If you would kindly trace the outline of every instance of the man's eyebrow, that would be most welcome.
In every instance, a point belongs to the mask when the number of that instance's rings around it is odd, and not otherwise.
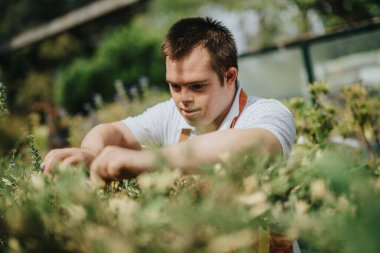
[[[194,82],[180,83],[182,84],[171,82],[170,80],[166,80],[167,83],[169,84],[183,86],[189,86],[197,84],[204,84],[209,82],[209,80],[207,79],[203,79],[205,80],[192,81]]]

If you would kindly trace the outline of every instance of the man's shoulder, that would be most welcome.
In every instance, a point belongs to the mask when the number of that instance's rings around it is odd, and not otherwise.
[[[281,102],[279,100],[254,97],[249,97],[247,105],[236,123],[236,128],[262,128],[267,130],[274,134],[280,142],[283,150],[284,154],[288,152],[292,148],[296,130],[293,116],[290,110]]]
[[[263,98],[254,97],[251,101],[248,98],[248,102],[241,115],[239,118],[238,123],[243,125],[251,125],[264,124],[275,125],[280,123],[282,125],[289,125],[289,127],[293,127],[294,123],[293,113],[281,102],[279,100]]]
[[[284,111],[290,113],[289,109],[281,102],[279,100],[271,98],[262,98],[253,96],[249,96],[247,103],[247,106],[245,107],[245,111],[253,113],[254,112],[259,112],[263,113],[268,112]]]
[[[166,146],[175,143],[177,137],[172,133],[176,133],[180,130],[176,130],[181,126],[181,117],[177,109],[173,100],[170,99],[165,101],[158,103],[151,107],[147,109],[143,113],[133,117],[129,117],[122,121],[123,123],[127,125],[135,137],[138,142],[142,145],[150,146],[152,145],[161,145]]]

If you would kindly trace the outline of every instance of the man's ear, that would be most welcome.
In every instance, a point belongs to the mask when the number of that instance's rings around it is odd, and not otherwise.
[[[233,67],[231,67],[226,71],[225,76],[225,78],[227,85],[232,84],[234,85],[236,83],[238,71],[237,68]]]

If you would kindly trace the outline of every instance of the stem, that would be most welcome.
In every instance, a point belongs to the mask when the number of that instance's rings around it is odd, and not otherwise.
[[[360,130],[362,131],[360,131],[363,137],[367,150],[369,154],[372,154],[372,150],[370,142],[368,141],[365,135],[364,126],[360,124],[359,127],[360,125]]]
[[[376,127],[372,127],[375,140],[375,142],[377,146],[377,148],[379,151],[380,153],[380,144],[379,131]]]

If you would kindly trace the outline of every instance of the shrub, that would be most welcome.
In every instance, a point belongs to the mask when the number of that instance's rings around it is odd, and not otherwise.
[[[193,176],[183,175],[176,170],[157,165],[156,172],[140,175],[137,179],[114,182],[103,189],[89,183],[86,167],[65,168],[56,167],[54,178],[47,177],[39,171],[40,156],[32,138],[28,138],[28,148],[0,158],[0,252],[250,252],[269,253],[268,248],[259,246],[270,228],[270,252],[288,252],[288,244],[280,242],[298,239],[302,249],[309,252],[339,252],[343,253],[378,252],[380,245],[378,238],[380,230],[378,215],[380,211],[380,161],[378,152],[369,153],[366,149],[353,149],[344,145],[331,143],[329,136],[336,134],[340,124],[328,124],[328,119],[323,116],[309,119],[299,118],[313,124],[310,131],[298,131],[309,141],[302,144],[297,144],[287,160],[281,159],[269,164],[264,157],[249,155],[225,158],[221,163],[211,166],[205,166],[202,174]],[[323,115],[329,103],[320,97],[326,90],[324,85],[316,84],[310,89],[315,99],[312,104],[307,101],[292,103],[294,115],[304,115],[299,110],[313,110],[313,115]],[[372,127],[362,116],[354,115],[360,96],[347,96],[359,88],[350,92],[344,91],[350,102],[341,107],[336,107],[329,121],[338,122],[343,109],[345,115],[352,112],[356,120],[346,121],[352,124],[365,124],[371,131]],[[373,103],[369,102],[363,115],[372,122]],[[377,146],[376,136],[371,135],[367,142]],[[103,118],[106,110],[111,108],[104,107],[99,113],[99,119]],[[318,133],[317,123],[328,128]],[[350,131],[360,131],[360,127],[352,127]],[[300,121],[298,126],[307,126]],[[285,247],[277,251],[279,245]]]
[[[8,112],[6,100],[6,90],[4,85],[0,81],[0,125],[2,125],[8,116],[9,112]]]
[[[69,67],[61,72],[57,84],[57,101],[72,114],[80,111],[84,112],[84,103],[91,103],[95,93],[101,94],[106,102],[112,101],[115,93],[113,82],[118,79],[122,80],[127,89],[137,84],[141,76],[148,76],[152,84],[157,86],[163,85],[165,80],[164,67],[164,61],[161,55],[160,50],[161,39],[151,31],[136,24],[132,24],[122,28],[118,29],[109,34],[101,43],[98,50],[93,58],[89,59],[81,59],[76,61]]]

